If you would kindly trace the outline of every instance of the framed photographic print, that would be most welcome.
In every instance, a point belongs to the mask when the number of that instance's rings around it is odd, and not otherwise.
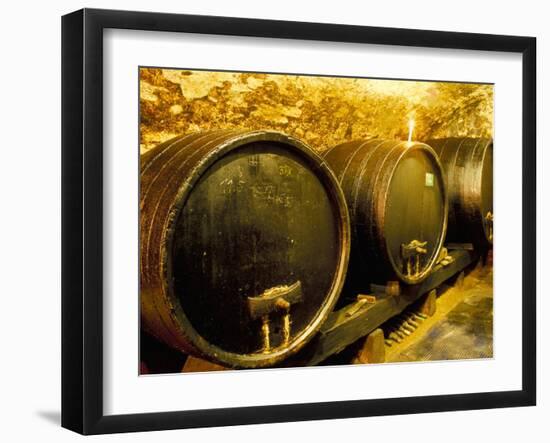
[[[84,9],[63,17],[62,26],[62,171],[63,199],[62,426],[84,434],[123,432],[534,405],[536,400],[535,309],[535,129],[535,38],[231,18]]]

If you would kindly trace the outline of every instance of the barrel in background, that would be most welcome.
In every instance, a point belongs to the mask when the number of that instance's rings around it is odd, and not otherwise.
[[[140,217],[141,315],[143,327],[150,333],[172,347],[232,367],[262,367],[276,364],[297,351],[312,337],[332,310],[341,290],[347,268],[350,240],[349,219],[344,197],[333,174],[320,157],[296,139],[271,131],[244,132],[228,130],[200,133],[179,137],[162,144],[141,157]]]
[[[396,279],[408,284],[416,284],[426,278],[437,259],[445,237],[447,221],[447,198],[442,169],[435,152],[426,144],[374,139],[348,142],[329,149],[324,155],[341,185],[347,201],[352,228],[352,251],[350,265],[349,286],[355,290],[364,291],[369,289],[369,283],[385,283]]]
[[[449,196],[449,218],[447,238],[447,242],[458,243],[473,243],[477,248],[485,249],[492,245],[493,233],[493,140],[486,138],[446,138],[430,140],[427,142],[438,154],[445,173]]]

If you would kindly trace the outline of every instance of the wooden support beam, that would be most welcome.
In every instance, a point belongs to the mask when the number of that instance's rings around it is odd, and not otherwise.
[[[392,317],[402,312],[405,308],[449,279],[472,264],[479,257],[475,251],[461,249],[449,250],[449,255],[453,257],[447,266],[439,264],[434,267],[432,273],[421,283],[417,285],[402,285],[400,296],[390,296],[384,293],[369,294],[373,296],[367,299],[366,295],[359,296],[357,300],[330,314],[318,333],[305,348],[296,355],[283,362],[283,367],[309,366],[318,364],[330,356],[338,353],[361,338],[366,336]]]

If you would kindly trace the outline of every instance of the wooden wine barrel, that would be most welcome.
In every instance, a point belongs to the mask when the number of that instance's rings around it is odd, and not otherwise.
[[[374,139],[363,141],[355,141],[339,145],[328,150],[324,156],[336,175],[343,189],[348,205],[352,227],[352,253],[350,261],[350,286],[359,290],[368,290],[368,283],[385,283],[396,280],[409,284],[416,284],[426,278],[437,259],[444,240],[447,222],[447,196],[441,166],[434,151],[427,144]]]
[[[491,246],[493,239],[493,140],[486,138],[447,138],[427,141],[438,154],[445,173],[449,197],[449,220],[447,236],[447,242],[460,243],[473,243],[476,247],[485,248]]]
[[[149,333],[175,348],[230,367],[263,367],[276,364],[297,351],[312,337],[332,310],[341,290],[347,269],[350,240],[349,218],[343,194],[332,172],[319,156],[301,142],[278,132],[262,131],[249,132],[225,130],[192,134],[176,138],[160,145],[141,157],[140,211],[141,271],[141,307],[142,325]]]

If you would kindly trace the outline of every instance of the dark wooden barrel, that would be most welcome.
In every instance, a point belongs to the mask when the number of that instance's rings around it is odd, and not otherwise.
[[[336,146],[325,153],[325,158],[335,173],[343,189],[348,205],[352,227],[352,250],[349,279],[350,287],[360,290],[368,290],[368,283],[385,283],[396,279],[408,284],[416,284],[426,278],[437,259],[445,237],[447,218],[447,198],[442,169],[435,152],[426,144],[374,139],[365,141],[354,141]]]
[[[297,351],[312,337],[332,310],[341,290],[347,269],[350,240],[349,219],[344,197],[332,172],[319,156],[301,142],[278,132],[262,131],[248,132],[227,130],[199,133],[178,137],[160,145],[141,157],[140,214],[141,317],[144,329],[174,348],[232,367],[262,367],[276,364]]]
[[[438,154],[445,173],[449,197],[449,219],[447,237],[447,242],[458,243],[473,243],[476,247],[483,248],[489,247],[493,240],[493,140],[486,138],[447,138],[427,141]]]

